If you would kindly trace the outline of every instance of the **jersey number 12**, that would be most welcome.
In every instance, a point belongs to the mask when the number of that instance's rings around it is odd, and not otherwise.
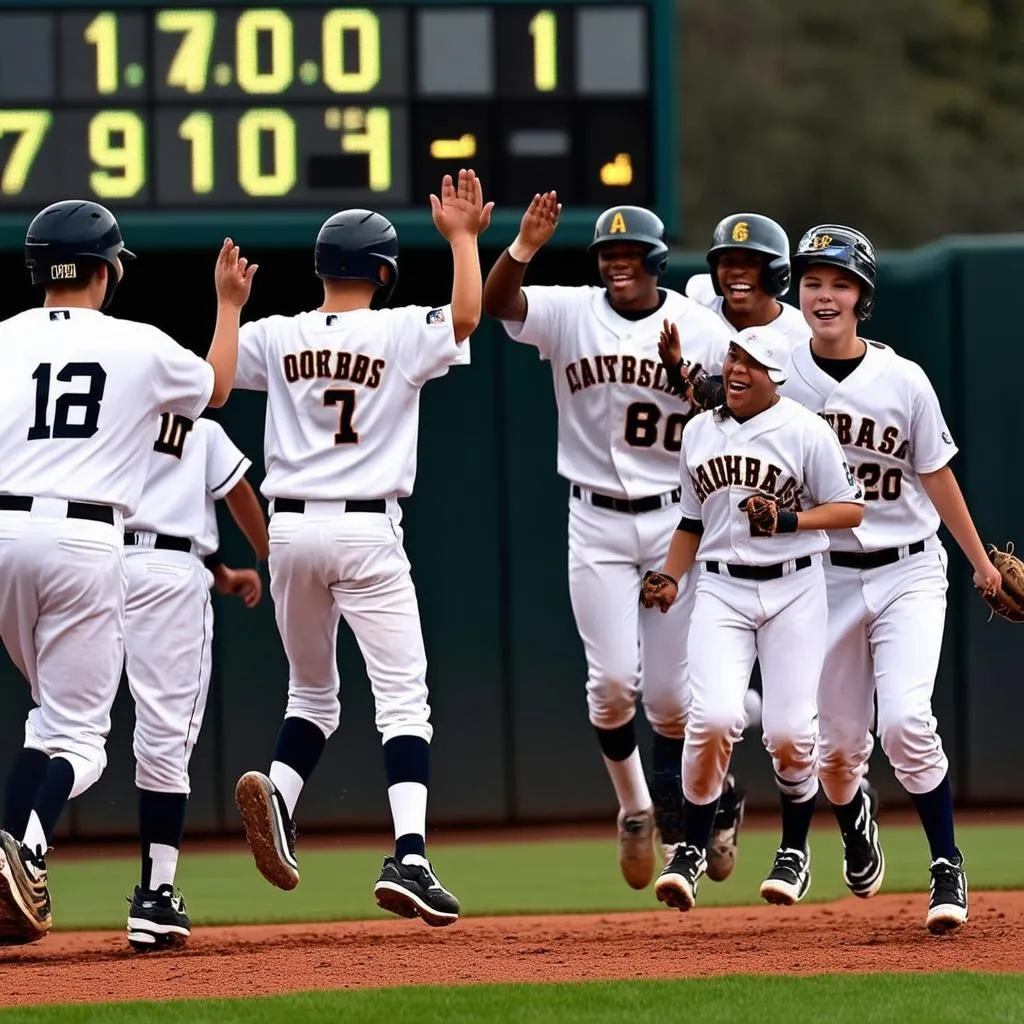
[[[84,392],[67,392],[58,396],[54,404],[54,415],[52,428],[47,421],[51,384],[52,364],[40,363],[31,376],[36,382],[35,409],[35,419],[27,434],[27,440],[58,438],[85,439],[92,437],[97,431],[100,411],[100,404],[105,390],[106,372],[98,363],[71,362],[65,365],[56,375],[57,382],[69,383],[76,378],[88,379],[88,390]],[[75,417],[76,422],[71,422],[71,410],[81,410]]]

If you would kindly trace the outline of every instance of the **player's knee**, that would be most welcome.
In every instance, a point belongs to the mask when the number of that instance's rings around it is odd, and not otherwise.
[[[907,752],[915,752],[924,753],[935,748],[937,744],[934,719],[916,714],[909,711],[900,711],[895,714],[880,714],[878,725],[879,738],[884,751],[891,762],[895,758],[900,761]]]
[[[289,692],[286,706],[285,717],[298,717],[308,720],[320,728],[328,739],[337,729],[340,722],[341,705],[335,689],[304,687],[291,682],[289,688]]]
[[[776,764],[776,771],[782,776],[791,778],[805,776],[817,760],[817,738],[813,731],[783,727],[779,727],[772,731],[765,731],[763,741],[766,749]]]
[[[138,788],[155,792],[180,793],[190,794],[190,782],[187,766],[178,758],[149,757],[136,759],[136,784]]]
[[[710,739],[726,739],[736,743],[741,737],[746,721],[742,700],[735,702],[712,701],[705,699],[694,699],[688,710],[686,725],[688,736]]]
[[[590,723],[599,728],[606,729],[617,728],[629,722],[635,715],[636,701],[635,678],[624,676],[603,676],[591,677],[587,686],[587,702]]]
[[[685,699],[680,686],[679,692],[651,694],[645,692],[643,699],[645,714],[653,730],[663,736],[674,739],[682,739],[685,734],[687,720]]]
[[[98,781],[106,767],[107,760],[104,746],[87,752],[80,750],[73,752],[62,751],[58,749],[51,751],[51,757],[63,757],[71,764],[74,774],[74,781],[68,799],[76,798],[85,792]]]

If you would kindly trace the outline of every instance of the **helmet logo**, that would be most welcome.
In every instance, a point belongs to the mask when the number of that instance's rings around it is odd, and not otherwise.
[[[76,279],[77,275],[77,268],[75,263],[65,263],[61,264],[55,264],[50,267],[50,274],[51,280],[69,280]]]
[[[833,239],[831,235],[825,234],[820,234],[815,236],[811,239],[810,246],[811,250],[820,250],[831,246]]]
[[[622,233],[627,233],[627,226],[625,220],[621,211],[616,211],[612,219],[609,229],[609,234]]]
[[[749,238],[749,226],[747,221],[738,221],[733,227],[731,234],[732,241],[739,242],[746,242]]]

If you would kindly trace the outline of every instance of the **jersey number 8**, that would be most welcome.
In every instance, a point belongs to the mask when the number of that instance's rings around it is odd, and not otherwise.
[[[654,403],[635,402],[627,407],[624,437],[628,444],[635,447],[648,448],[654,446],[658,439],[658,425],[662,415],[661,410]],[[683,429],[688,419],[688,415],[681,413],[673,413],[666,418],[663,442],[665,449],[671,452],[681,452]]]

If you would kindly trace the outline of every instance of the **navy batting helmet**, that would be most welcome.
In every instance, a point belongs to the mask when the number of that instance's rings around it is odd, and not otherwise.
[[[877,264],[873,245],[865,235],[855,229],[846,226],[833,224],[823,224],[812,228],[803,235],[792,258],[793,269],[798,282],[811,264],[823,264],[842,268],[856,276],[862,283],[861,293],[855,308],[855,313],[859,320],[866,320],[871,314],[874,304]]]
[[[638,242],[650,247],[643,260],[644,271],[658,278],[666,271],[668,260],[668,247],[664,240],[665,228],[660,218],[651,211],[644,208],[632,206],[611,207],[598,217],[595,226],[593,239],[587,250],[592,250],[605,243],[624,242]]]
[[[791,273],[788,236],[780,225],[768,217],[753,213],[737,213],[722,219],[716,227],[713,235],[712,246],[705,255],[712,271],[712,283],[716,294],[721,295],[717,272],[717,263],[723,251],[730,249],[744,249],[765,254],[761,285],[764,291],[774,298],[779,298],[788,291],[791,281]]]
[[[45,286],[80,280],[91,273],[97,261],[105,263],[109,269],[106,290],[101,308],[108,307],[118,283],[117,259],[130,260],[136,256],[125,247],[117,221],[109,210],[94,202],[82,200],[66,200],[49,205],[32,219],[26,234],[25,245],[26,264],[33,284]]]
[[[354,209],[336,213],[322,225],[316,239],[314,261],[316,273],[320,278],[369,281],[380,288],[379,300],[382,305],[389,299],[398,277],[398,239],[396,230],[389,220],[380,214],[365,209]],[[386,281],[381,281],[380,268],[383,264],[390,269]]]

